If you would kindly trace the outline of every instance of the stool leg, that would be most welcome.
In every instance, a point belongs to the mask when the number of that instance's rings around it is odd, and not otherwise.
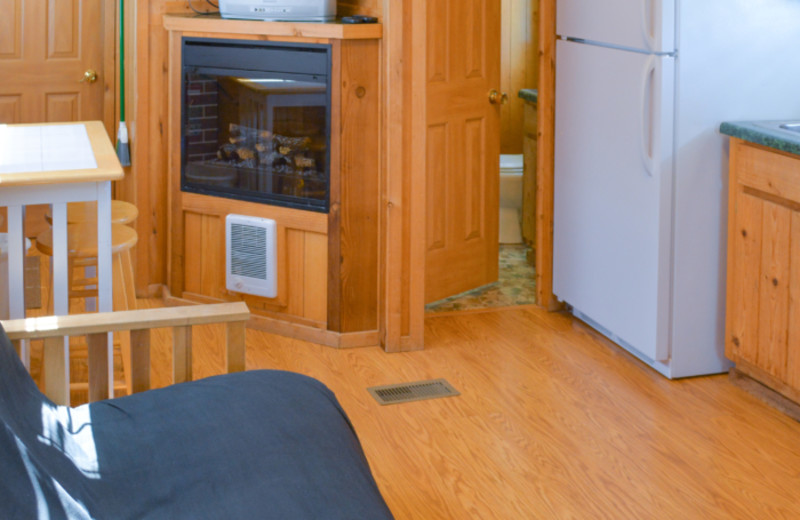
[[[128,298],[126,294],[125,278],[122,258],[122,254],[115,254],[112,260],[112,282],[113,308],[115,311],[124,310],[128,310]],[[130,334],[127,330],[118,333],[124,378],[127,390],[129,396],[132,392],[132,381],[131,377]]]

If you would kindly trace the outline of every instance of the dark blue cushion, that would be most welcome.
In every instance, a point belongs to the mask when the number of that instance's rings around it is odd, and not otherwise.
[[[0,413],[4,424],[0,431],[0,518],[31,518],[35,508],[46,508],[53,517],[80,517],[82,509],[95,518],[232,519],[239,518],[322,519],[380,519],[392,517],[377,488],[355,432],[332,392],[317,380],[289,372],[261,370],[218,376],[73,408],[56,407],[39,393],[3,333],[0,348]],[[20,392],[11,387],[18,383]]]

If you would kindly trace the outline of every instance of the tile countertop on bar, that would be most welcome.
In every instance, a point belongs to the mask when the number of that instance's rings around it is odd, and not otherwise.
[[[69,314],[69,290],[70,270],[68,250],[67,204],[71,202],[97,201],[97,308],[101,311],[112,311],[112,284],[111,181],[122,178],[124,173],[103,123],[99,121],[14,125],[0,125],[0,205],[7,208],[8,232],[8,317],[14,319],[25,318],[24,289],[24,258],[27,252],[24,234],[25,206],[35,204],[51,204],[53,252],[51,264],[52,312],[55,316]],[[69,337],[49,345],[44,352],[45,392],[56,404],[69,405],[70,391],[69,362]],[[19,345],[19,353],[26,367],[30,367],[30,350],[26,339]],[[113,395],[113,381],[106,377],[104,397]],[[99,349],[109,348],[109,337],[92,344]],[[113,374],[113,365],[109,365],[106,375]],[[109,362],[113,364],[113,356],[108,356]]]
[[[725,135],[741,139],[745,141],[765,146],[783,152],[800,155],[800,131],[788,130],[780,126],[785,124],[792,125],[800,124],[800,120],[781,120],[779,121],[754,121],[732,122],[723,122],[720,127],[720,132]]]

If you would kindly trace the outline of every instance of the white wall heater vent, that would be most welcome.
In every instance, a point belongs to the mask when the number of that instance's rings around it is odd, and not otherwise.
[[[272,298],[277,297],[277,277],[276,224],[274,220],[230,214],[226,218],[226,288],[231,291]]]

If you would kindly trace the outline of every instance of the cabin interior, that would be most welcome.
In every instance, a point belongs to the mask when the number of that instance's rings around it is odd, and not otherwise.
[[[131,256],[136,307],[146,309],[178,305],[244,301],[252,312],[247,331],[246,369],[284,369],[315,377],[333,390],[352,421],[384,499],[396,518],[788,518],[800,515],[800,424],[790,402],[784,407],[726,373],[670,381],[564,310],[552,292],[552,187],[554,124],[555,2],[548,0],[338,0],[337,15],[374,15],[379,23],[358,25],[220,20],[209,2],[170,0],[112,2],[4,0],[0,34],[0,124],[100,120],[115,142],[121,117],[130,135],[130,165],[113,187],[113,198],[136,205],[138,216],[131,225],[138,237]],[[215,197],[216,180],[186,190],[181,154],[186,142],[184,39],[228,40],[248,45],[293,45],[329,48],[328,183],[314,208],[296,190],[274,204],[233,192]],[[234,214],[276,222],[274,291],[267,296],[237,291],[226,284],[226,216]],[[381,407],[366,390],[370,386],[445,378],[461,395]],[[193,373],[195,379],[225,372],[222,326],[205,325],[196,328]],[[170,330],[158,330],[151,340],[150,377],[153,388],[172,384]],[[487,295],[503,275],[497,258],[505,251],[515,256],[526,300]],[[500,156],[516,162],[512,238],[504,233]],[[33,315],[47,315],[48,261],[42,256],[37,264],[42,298]],[[26,213],[26,233],[35,238],[47,225],[42,206]],[[72,69],[45,74],[36,72],[45,60],[71,61]],[[42,384],[41,345],[33,342],[31,374]],[[97,79],[63,87],[91,70]],[[321,160],[307,153],[292,155],[294,162]],[[35,60],[21,50],[38,48]],[[535,102],[518,92],[535,91]]]

